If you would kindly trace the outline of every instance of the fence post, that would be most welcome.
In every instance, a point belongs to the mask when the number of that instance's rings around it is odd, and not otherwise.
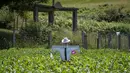
[[[73,12],[72,17],[73,15],[72,22],[72,31],[76,31],[77,29],[77,10],[73,10]]]
[[[82,40],[83,48],[88,49],[87,38],[87,33],[86,35],[85,31],[82,31]]]
[[[130,52],[130,34],[128,34],[128,48]]]
[[[121,34],[117,35],[118,40],[117,41],[118,45],[118,49],[122,48],[121,47],[121,35],[119,35]]]
[[[101,37],[101,34],[102,33],[98,32],[97,43],[97,47],[98,49],[102,46],[100,46]]]
[[[13,38],[12,43],[13,41],[12,46],[13,47],[15,47],[16,41],[16,31],[15,27],[16,25],[15,21],[15,17],[14,15],[14,19],[13,30]],[[15,16],[15,12],[14,10],[14,14]]]
[[[54,12],[52,11],[50,12],[48,12],[48,23],[49,25],[53,25],[54,21]],[[51,44],[52,40],[52,32],[50,30],[48,37],[48,43],[49,49],[52,45],[52,42]]]
[[[111,35],[111,33],[108,33],[108,48],[109,48],[113,47],[111,45],[111,38],[112,40]]]
[[[34,22],[38,22],[38,7],[35,5],[37,4],[35,4],[33,12],[33,18]]]

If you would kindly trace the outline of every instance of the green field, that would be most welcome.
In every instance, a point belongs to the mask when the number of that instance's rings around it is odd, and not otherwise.
[[[108,4],[124,4],[128,6],[129,6],[129,2],[130,2],[129,0],[55,0],[56,3],[57,1],[61,2],[62,5],[65,6],[78,7],[78,8],[83,7],[96,7],[97,5]]]
[[[72,29],[72,13],[70,12],[62,12],[56,11],[55,14],[55,18],[54,25],[50,26],[48,26],[47,13],[39,13],[39,23],[36,23],[32,22],[33,16],[32,12],[25,12],[25,15],[18,17],[14,22],[17,22],[17,20],[18,19],[19,30],[16,33],[16,41],[15,48],[11,48],[12,46],[12,40],[13,32],[12,30],[4,29],[0,29],[0,73],[130,73],[130,52],[128,52],[128,38],[127,38],[130,31],[130,21],[130,13],[129,8],[127,12],[127,10],[130,6],[130,0],[55,0],[55,2],[60,1],[63,6],[66,7],[75,7],[79,8],[78,13],[78,17],[77,21],[78,27],[78,31],[73,34]],[[85,31],[87,34],[88,43],[87,43],[89,49],[85,50],[87,49],[80,48],[81,52],[73,55],[71,55],[71,60],[69,61],[65,61],[65,62],[60,59],[59,53],[53,53],[54,59],[50,59],[50,54],[51,50],[44,48],[47,46],[48,42],[48,33],[52,31],[52,45],[57,44],[59,45],[63,37],[68,37],[71,41],[70,45],[75,44],[82,46],[82,42],[81,31]],[[105,37],[104,35],[102,38],[104,40],[100,41],[104,44],[100,47],[105,49],[96,49],[97,47],[97,36],[98,36],[97,32],[98,32],[100,31],[104,32]],[[115,47],[112,49],[108,49],[106,38],[107,36],[107,32],[113,32],[111,45]],[[122,45],[120,50],[114,49],[117,48],[117,37],[115,32],[120,31],[122,35],[121,38],[121,45]],[[20,25],[25,25],[24,29],[20,29]],[[2,18],[7,17],[8,11],[6,15],[0,18]],[[123,10],[121,5],[122,5],[126,6]],[[103,5],[108,4],[108,7]],[[27,21],[27,23],[24,19],[24,16]],[[124,18],[118,16],[122,16],[123,14]],[[106,21],[109,20],[109,19],[114,21]],[[48,4],[51,4],[51,0]],[[17,12],[16,15],[20,15]],[[116,22],[117,16],[119,20],[117,20]],[[42,48],[37,48],[39,47],[44,47]],[[0,10],[3,11],[4,13],[4,10]],[[115,19],[111,19],[114,18],[115,16]]]
[[[22,48],[18,49],[12,48],[8,50],[1,50],[0,53],[0,73],[36,73],[96,73],[129,73],[130,71],[130,53],[128,52],[118,50],[110,49],[94,49],[89,50],[81,49],[81,50],[80,54],[76,53],[78,54],[71,55],[71,59],[69,62],[65,62],[61,61],[60,57],[58,53],[52,54],[54,55],[54,59],[51,59],[50,56],[50,51],[49,49],[39,48]]]

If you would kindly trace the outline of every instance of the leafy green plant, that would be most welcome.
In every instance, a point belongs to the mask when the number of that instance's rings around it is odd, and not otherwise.
[[[129,63],[130,59],[130,55],[128,52],[119,50],[109,49],[93,49],[86,50],[82,48],[80,49],[81,51],[79,54],[71,55],[71,59],[68,63],[68,61],[64,62],[61,60],[59,54],[52,54],[54,55],[54,59],[51,59],[49,54],[51,50],[47,49],[39,48],[24,48],[18,49],[12,48],[8,50],[1,50],[0,53],[1,54],[0,59],[0,72],[39,72],[48,72],[61,73],[59,72],[69,73],[67,72],[73,73],[78,72],[76,73],[97,72],[122,72],[130,72],[130,65]]]

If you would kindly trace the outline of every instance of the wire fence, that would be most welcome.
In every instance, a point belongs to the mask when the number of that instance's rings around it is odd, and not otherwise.
[[[130,47],[130,35],[129,34],[125,34],[121,33],[117,35],[115,31],[115,33],[113,32],[107,33],[103,33],[97,32],[99,33],[95,32],[87,33],[81,32],[83,33],[82,36],[83,38],[81,39],[85,41],[82,42],[84,48],[107,48],[122,49],[129,49]],[[87,43],[85,43],[86,40]]]
[[[80,33],[73,34],[73,33],[68,35],[70,39],[71,40],[70,45],[79,45],[87,49],[103,48],[107,48],[120,49],[130,49],[130,34],[127,34],[121,33],[118,35],[117,36],[116,32],[111,32],[107,33],[103,32],[86,32],[88,33],[84,32],[78,32]],[[26,34],[26,36],[21,36],[17,35],[16,37],[16,41],[15,46],[20,47],[27,47],[25,46],[31,47],[35,45],[36,47],[40,45],[44,45],[48,46],[46,45],[51,42],[49,42],[50,40],[48,38],[49,35],[48,34],[44,34],[48,36],[40,36],[40,39],[39,37],[35,37],[32,35],[30,35],[31,34],[33,34],[31,33],[27,35],[29,35],[34,37],[30,37],[28,36],[28,38]],[[0,48],[7,48],[12,47],[12,35],[8,36],[9,39],[5,38],[1,38],[5,36],[3,35],[1,35],[0,40]],[[52,34],[51,44],[54,45],[56,44],[57,46],[57,44],[62,45],[61,42],[61,41],[66,34],[61,33],[63,34],[57,33],[59,34]]]

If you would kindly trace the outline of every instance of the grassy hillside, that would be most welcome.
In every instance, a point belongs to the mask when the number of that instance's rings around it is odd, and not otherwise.
[[[130,2],[129,0],[55,0],[56,3],[57,1],[62,2],[60,3],[64,6],[79,7],[79,8],[82,7],[94,7],[98,5],[105,4],[126,4],[124,5],[129,6],[129,2]]]

